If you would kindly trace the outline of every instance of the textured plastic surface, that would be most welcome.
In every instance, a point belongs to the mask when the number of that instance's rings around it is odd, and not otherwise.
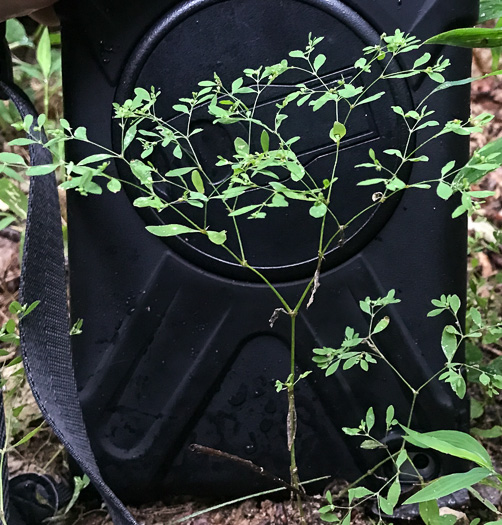
[[[89,433],[104,476],[119,495],[129,501],[142,501],[176,493],[232,495],[251,493],[268,485],[262,479],[234,464],[188,452],[190,442],[209,446],[246,458],[287,479],[286,396],[275,393],[274,380],[288,376],[288,319],[280,318],[271,330],[267,320],[278,305],[270,291],[224,257],[223,251],[194,239],[161,240],[146,233],[145,224],[159,224],[169,218],[140,212],[131,205],[133,193],[84,198],[69,194],[69,228],[72,316],[84,319],[84,333],[74,340],[75,367]],[[309,32],[326,37],[321,51],[328,56],[326,83],[351,74],[351,67],[365,45],[373,43],[379,34],[399,28],[422,38],[453,27],[474,23],[477,5],[473,0],[440,1],[336,0],[205,0],[181,2],[151,0],[147,3],[120,0],[62,1],[65,111],[73,126],[85,125],[92,140],[108,146],[117,146],[117,131],[112,121],[112,103],[129,97],[135,86],[162,88],[161,114],[171,119],[172,105],[215,71],[226,81],[239,77],[243,68],[276,62],[304,45]],[[450,220],[454,203],[440,201],[433,192],[416,191],[386,204],[347,233],[347,242],[329,253],[313,307],[298,316],[298,371],[312,369],[312,347],[339,343],[348,324],[364,333],[368,321],[358,308],[358,300],[395,288],[402,303],[388,310],[393,322],[378,340],[394,365],[415,385],[420,385],[443,365],[444,357],[439,344],[443,320],[426,318],[431,299],[447,292],[465,296],[466,220]],[[386,406],[394,404],[397,417],[406,417],[411,397],[387,367],[379,365],[369,374],[351,370],[327,379],[316,369],[298,388],[298,456],[302,480],[324,475],[353,479],[376,463],[377,453],[358,449],[358,440],[344,435],[340,427],[357,425],[369,406],[373,406],[381,423]],[[342,216],[350,217],[368,193],[353,183],[368,174],[352,168],[371,147],[378,151],[401,144],[404,134],[390,104],[412,108],[433,86],[414,78],[385,85],[386,96],[359,115],[350,131],[350,147],[341,153],[341,173],[351,172],[350,184],[341,181],[335,206]],[[243,226],[251,240],[250,257],[287,297],[296,298],[313,272],[315,222],[291,208],[272,225],[249,220]],[[468,404],[455,398],[448,387],[433,382],[421,395],[414,414],[414,427],[423,431],[441,428],[467,428]],[[321,178],[334,153],[321,130],[331,117],[319,115],[314,126],[309,111],[298,110],[288,122],[305,136],[299,159]],[[438,170],[451,159],[467,160],[467,142],[448,135],[423,152],[432,159],[428,164],[418,163],[407,176],[415,182]],[[468,116],[468,86],[440,93],[430,100],[441,120]],[[211,140],[200,144],[201,156],[208,165],[234,141],[225,128],[214,126]],[[432,48],[434,56],[444,53],[452,59],[450,78],[469,76],[470,54],[463,50]],[[424,463],[424,477],[451,472],[458,465],[455,460],[430,456]],[[67,152],[75,160],[90,152],[74,143]],[[274,100],[265,98],[259,110],[266,117]],[[155,160],[168,168],[177,167],[161,154]],[[213,218],[225,228],[224,215]]]

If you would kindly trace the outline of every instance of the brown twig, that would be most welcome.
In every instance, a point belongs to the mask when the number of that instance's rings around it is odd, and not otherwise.
[[[292,485],[280,478],[268,472],[262,467],[258,466],[249,460],[243,459],[238,456],[224,452],[220,450],[196,444],[191,444],[188,450],[199,454],[203,454],[229,460],[239,464],[260,475],[272,481],[285,488],[294,494],[308,500],[315,499],[312,497],[307,495],[304,491],[297,489]]]

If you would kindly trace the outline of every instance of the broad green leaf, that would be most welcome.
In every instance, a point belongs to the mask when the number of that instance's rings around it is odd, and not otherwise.
[[[23,25],[19,20],[15,19],[8,19],[6,25],[6,39],[9,44],[14,44],[14,43],[26,46],[33,47],[32,43],[27,36],[26,31]]]
[[[502,436],[502,426],[496,425],[488,429],[472,428],[471,431],[472,434],[481,438],[489,438],[487,439],[497,438]]]
[[[213,243],[217,245],[223,245],[226,241],[227,240],[226,231],[222,231],[218,232],[214,231],[208,231],[207,233],[209,240]]]
[[[432,44],[449,45],[468,48],[492,48],[502,46],[502,29],[493,28],[463,28],[448,31],[435,36],[427,40],[424,44]]]
[[[491,471],[485,468],[477,467],[468,472],[448,475],[440,478],[432,482],[424,488],[406,500],[404,504],[408,504],[419,503],[438,499],[451,494],[459,490],[468,488],[491,475]]]
[[[437,501],[433,500],[425,501],[419,504],[419,510],[420,516],[426,525],[435,525],[439,519],[439,507]]]
[[[146,229],[151,233],[157,236],[162,237],[169,237],[174,236],[191,233],[199,233],[199,231],[195,229],[183,225],[175,224],[169,224],[171,225],[151,226],[147,226]]]
[[[37,46],[36,55],[37,61],[39,65],[43,75],[45,79],[49,79],[51,68],[51,46],[49,32],[47,26],[43,31],[40,38],[39,42]]]
[[[480,23],[497,18],[502,17],[502,0],[480,0],[479,18],[478,22]]]
[[[412,444],[421,448],[430,448],[440,452],[471,461],[483,467],[493,469],[492,463],[489,455],[482,445],[474,438],[468,434],[462,432],[451,430],[442,430],[425,433],[419,433],[402,426],[407,435],[403,438]]]

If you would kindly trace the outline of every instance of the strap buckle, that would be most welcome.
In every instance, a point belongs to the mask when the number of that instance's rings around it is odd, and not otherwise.
[[[6,38],[6,22],[0,24],[0,82],[12,83],[13,79],[12,59],[9,47]],[[6,100],[8,97],[0,87],[0,99]]]

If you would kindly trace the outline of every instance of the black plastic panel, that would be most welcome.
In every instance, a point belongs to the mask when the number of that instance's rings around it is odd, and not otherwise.
[[[119,495],[130,501],[145,501],[175,493],[231,495],[251,493],[264,487],[263,479],[222,460],[198,456],[188,451],[190,442],[214,447],[250,460],[287,479],[286,397],[275,392],[274,381],[288,376],[288,320],[281,317],[272,330],[267,321],[278,304],[269,290],[227,259],[223,251],[192,238],[166,242],[147,233],[144,224],[162,224],[170,217],[140,212],[132,206],[133,192],[86,198],[69,194],[69,228],[72,316],[84,319],[84,333],[74,340],[75,367],[86,419],[102,473]],[[305,44],[308,33],[325,36],[322,50],[328,57],[325,82],[353,75],[351,68],[364,46],[373,43],[380,33],[400,27],[422,38],[460,24],[473,24],[476,14],[476,1],[430,1],[346,0],[241,0],[180,2],[151,0],[147,4],[120,0],[78,2],[62,0],[66,116],[74,126],[86,125],[90,138],[107,146],[117,146],[116,128],[112,120],[112,103],[129,97],[135,86],[162,88],[159,113],[173,119],[172,105],[215,71],[226,81],[239,77],[243,68],[276,62]],[[466,225],[464,219],[450,220],[453,203],[440,201],[432,192],[410,192],[366,216],[347,233],[348,241],[329,252],[314,305],[298,318],[298,371],[312,370],[312,347],[339,343],[348,324],[364,333],[368,323],[358,307],[359,300],[395,289],[403,302],[388,311],[393,323],[379,338],[391,361],[413,384],[419,385],[444,365],[440,342],[442,320],[426,318],[431,299],[447,292],[465,296]],[[379,365],[369,374],[351,370],[327,379],[317,369],[298,388],[298,456],[302,479],[328,475],[353,479],[376,463],[378,454],[358,449],[358,441],[344,436],[341,426],[356,426],[370,405],[380,417],[390,403],[402,419],[409,411],[409,394],[386,367]],[[298,297],[313,272],[318,222],[306,219],[305,209],[291,207],[272,224],[243,220],[252,264],[259,265],[287,298]],[[414,79],[386,84],[386,96],[358,116],[340,160],[344,177],[334,204],[339,215],[349,217],[370,194],[354,184],[368,174],[352,166],[365,160],[369,147],[379,151],[402,144],[404,133],[390,105],[415,106],[432,88],[431,83]],[[467,402],[457,400],[447,386],[432,382],[418,400],[414,429],[467,428]],[[291,133],[305,136],[299,158],[319,180],[332,162],[333,151],[324,138],[333,119],[325,114],[314,115],[300,109],[290,116]],[[453,158],[466,161],[468,144],[461,138],[447,136],[424,152],[432,159],[427,165],[417,164],[407,176],[411,182],[421,180]],[[441,121],[468,116],[468,87],[438,93],[432,101]],[[234,137],[221,127],[214,127],[211,142],[199,144],[204,160],[210,166],[218,149],[230,147]],[[433,49],[450,57],[455,65],[447,73],[454,79],[469,75],[470,57],[468,51]],[[448,473],[458,467],[456,460],[433,457],[426,476]],[[67,153],[76,160],[90,152],[80,145],[71,144]],[[259,110],[266,119],[274,101],[265,98]],[[178,167],[164,154],[155,160],[167,169]],[[225,214],[214,212],[215,227],[225,228]],[[284,76],[284,87],[304,79]],[[118,166],[118,175],[128,177]]]

